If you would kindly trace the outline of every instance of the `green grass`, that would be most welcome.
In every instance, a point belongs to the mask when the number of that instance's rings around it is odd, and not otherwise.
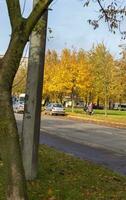
[[[74,158],[74,157],[57,151],[52,148],[48,148],[47,146],[41,146],[39,153],[39,167],[38,178],[34,181],[28,182],[28,193],[31,200],[126,200],[126,177],[117,174],[103,167],[93,164],[90,162],[84,161]],[[3,175],[2,171],[4,166],[0,166],[0,200],[5,200],[3,197]]]
[[[118,175],[104,168],[86,161],[82,161],[71,156],[57,151],[52,148],[49,148],[45,146],[41,146],[39,153],[39,172],[37,180],[28,184],[30,199],[33,200],[99,200],[103,199],[105,200],[114,199],[112,200],[126,199],[126,178]]]
[[[70,108],[67,108],[66,111],[68,115],[70,115],[80,117],[83,119],[98,120],[105,122],[114,123],[123,123],[125,126],[126,122],[126,111],[112,110],[108,110],[107,112],[107,116],[105,116],[105,111],[103,110],[94,110],[94,114],[91,116],[87,115],[83,110],[84,109],[79,109],[75,108],[73,113],[72,113]]]
[[[110,115],[116,115],[125,116],[126,118],[126,111],[112,110],[107,110],[107,114]],[[103,110],[94,109],[94,112],[97,116],[97,114],[104,115],[105,115],[105,111]],[[85,112],[84,113],[83,108],[74,108],[74,112],[77,113],[84,114]],[[71,112],[71,108],[66,108],[67,113],[68,112]]]
[[[126,111],[112,110],[107,110],[108,117],[110,115],[121,116],[125,116],[126,118]],[[105,115],[105,111],[103,110],[94,110],[95,114]]]

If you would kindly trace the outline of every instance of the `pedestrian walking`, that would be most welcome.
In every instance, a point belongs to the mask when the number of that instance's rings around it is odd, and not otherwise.
[[[88,106],[88,112],[90,116],[93,112],[93,103],[91,102]]]

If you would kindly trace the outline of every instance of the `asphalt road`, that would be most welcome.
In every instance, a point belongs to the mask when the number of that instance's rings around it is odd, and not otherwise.
[[[126,129],[123,129],[108,127],[102,125],[98,125],[89,123],[85,123],[81,121],[77,120],[71,120],[64,117],[52,116],[42,116],[41,125],[40,144],[46,144],[53,147],[57,148],[57,149],[71,154],[81,158],[81,159],[85,159],[93,161],[93,162],[101,164],[110,168],[122,174],[126,174]],[[21,121],[23,115],[16,115],[17,119]],[[21,126],[20,122],[18,126]]]

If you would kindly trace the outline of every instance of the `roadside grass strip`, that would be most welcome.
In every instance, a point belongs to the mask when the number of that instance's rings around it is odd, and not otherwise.
[[[52,148],[50,148],[45,145],[40,145],[39,152],[39,170],[37,180],[27,182],[28,188],[29,199],[32,200],[126,200],[126,177],[113,172],[112,171],[98,165],[92,163],[88,161],[83,161],[72,156],[58,151]],[[2,163],[0,166],[0,200],[5,200],[4,195],[4,170],[4,166]]]
[[[31,200],[99,200],[103,199],[105,200],[114,199],[112,200],[126,199],[126,177],[117,174],[107,169],[91,163],[92,162],[84,161],[77,159],[72,156],[58,151],[52,148],[50,148],[42,144],[39,151],[39,167],[38,180],[28,183],[29,195]]]
[[[94,110],[94,111],[93,115],[90,116],[86,114],[83,110],[84,109],[76,109],[75,107],[74,112],[71,112],[71,109],[66,109],[67,117],[70,117],[80,119],[87,121],[90,121],[95,122],[100,124],[100,123],[102,124],[115,125],[115,127],[124,127],[125,129],[126,125],[126,111],[108,110],[107,115],[106,117],[104,111],[105,110]]]

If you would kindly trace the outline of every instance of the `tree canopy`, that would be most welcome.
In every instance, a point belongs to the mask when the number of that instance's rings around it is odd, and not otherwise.
[[[106,99],[107,106],[109,105],[109,101],[112,101],[113,103],[122,101],[124,102],[126,101],[125,90],[125,55],[119,60],[114,59],[103,43],[99,43],[95,48],[94,46],[88,53],[81,49],[78,51],[67,49],[62,49],[61,56],[55,51],[48,51],[46,55],[45,71],[44,88],[44,97],[50,97],[50,100],[55,101],[62,101],[67,96],[71,97],[73,92],[75,97],[82,97],[85,102],[90,101],[90,98],[95,104],[99,100],[101,104],[105,105],[105,97]],[[121,95],[121,100],[120,98]]]

